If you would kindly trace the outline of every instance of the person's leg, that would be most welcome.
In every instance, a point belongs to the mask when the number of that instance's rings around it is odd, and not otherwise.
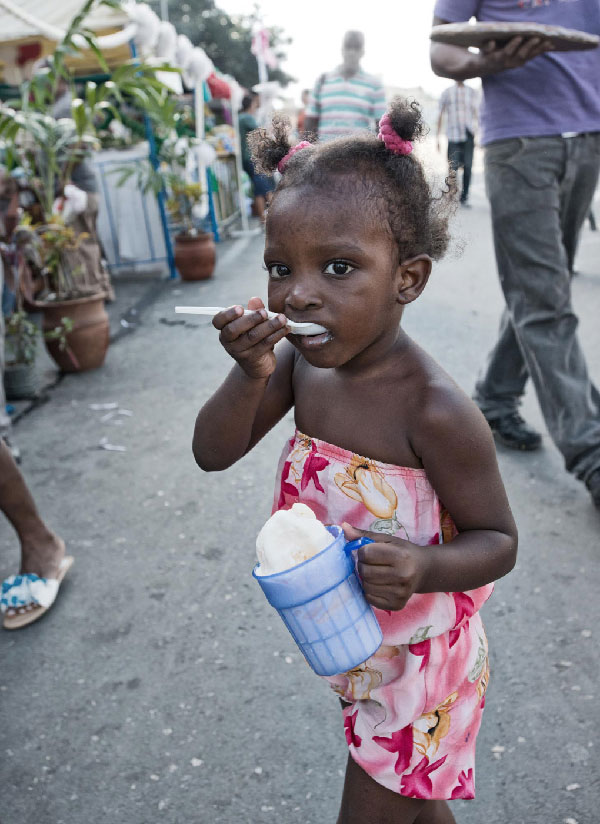
[[[268,200],[273,189],[273,179],[269,176],[260,174],[256,174],[253,178],[253,184],[257,214],[263,224],[265,220],[265,210]]]
[[[65,553],[64,541],[48,528],[40,516],[22,475],[4,442],[0,439],[0,509],[11,523],[17,533],[21,548],[20,573],[30,572],[46,578],[55,578],[58,574],[60,563]]]
[[[515,335],[509,311],[505,309],[501,317],[498,339],[488,357],[487,363],[476,384],[474,399],[488,421],[494,421],[516,413],[520,405],[528,377],[527,367]]]
[[[430,800],[425,803],[423,808],[415,820],[414,824],[456,824],[456,820],[451,811],[447,802],[440,800]]]
[[[5,349],[4,345],[5,337],[5,332],[4,315],[0,308],[0,439],[8,435],[11,426],[11,422],[6,410],[6,402],[3,379],[5,363],[4,356]],[[3,291],[4,272],[3,261],[0,256],[0,299]]]
[[[5,326],[3,313],[0,307],[0,441],[4,441],[15,461],[20,462],[21,456],[19,448],[12,440],[12,427],[10,417],[6,410],[6,399],[4,385],[5,351]],[[0,255],[0,298],[3,291],[4,269],[4,264]]]
[[[493,429],[497,432],[500,439],[504,444],[513,448],[530,450],[538,448],[541,444],[541,436],[524,423],[518,413],[528,377],[527,367],[514,331],[510,312],[506,307],[501,318],[498,339],[488,356],[487,363],[481,372],[475,387],[474,399]],[[490,188],[488,185],[489,165],[486,161],[486,191],[490,198]],[[502,144],[492,144],[499,148]],[[513,146],[519,142],[512,141]]]
[[[414,824],[428,802],[418,799],[403,797],[382,786],[372,779],[349,755],[347,763],[340,812],[336,824]],[[419,818],[420,824],[424,824],[428,820]],[[454,821],[450,818],[449,824]]]
[[[568,271],[573,274],[575,257],[580,232],[586,217],[590,214],[590,209],[598,179],[600,168],[600,139],[598,135],[587,134],[568,139],[566,145],[569,155],[565,174],[561,183],[560,196],[562,241],[566,251]]]
[[[564,457],[567,469],[585,481],[600,464],[600,396],[589,377],[584,356],[577,337],[577,318],[571,306],[569,277],[560,221],[560,185],[568,158],[563,137],[550,137],[500,141],[486,148],[486,186],[491,205],[495,248],[500,279],[515,336],[534,384],[542,412],[551,436]]]
[[[450,167],[456,172],[462,166],[462,151],[460,142],[448,141],[447,148],[447,156]]]
[[[261,223],[265,223],[265,197],[261,195],[262,196],[255,196],[254,201],[255,208],[255,212],[256,216],[260,219]]]
[[[467,138],[464,144],[463,155],[463,178],[461,200],[464,204],[467,202],[471,177],[474,148],[474,135],[467,129]]]

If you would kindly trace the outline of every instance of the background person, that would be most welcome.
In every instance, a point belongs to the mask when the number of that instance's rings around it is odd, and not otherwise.
[[[440,138],[442,123],[445,115],[446,122],[447,152],[449,164],[454,170],[463,169],[460,203],[464,206],[468,206],[468,197],[475,141],[475,135],[477,130],[479,109],[479,96],[476,90],[461,81],[457,81],[443,91],[439,103],[439,114],[437,126],[437,147],[440,152]]]
[[[257,173],[251,158],[247,138],[249,133],[259,127],[255,117],[260,105],[260,96],[255,92],[250,92],[242,98],[242,106],[238,117],[242,158],[242,166],[250,178],[253,188],[253,199],[254,213],[264,225],[267,201],[274,188],[274,182],[272,177]]]
[[[517,413],[528,378],[532,378],[548,431],[564,458],[567,469],[586,483],[596,507],[600,508],[600,395],[590,378],[576,332],[578,321],[572,306],[569,265],[584,218],[588,215],[600,167],[600,49],[552,53],[552,43],[539,38],[514,38],[503,47],[490,43],[476,54],[465,48],[431,43],[431,64],[436,74],[460,80],[479,76],[483,77],[482,143],[485,148],[486,190],[490,201],[496,258],[506,305],[497,342],[476,387],[475,399],[499,440],[513,449],[538,449],[542,439]],[[434,24],[467,21],[473,16],[482,21],[537,22],[600,34],[599,0],[577,0],[567,3],[523,4],[513,0],[500,4],[493,0],[436,0]]]
[[[363,130],[376,131],[379,121],[386,109],[384,88],[380,80],[362,70],[360,62],[364,54],[364,34],[358,31],[349,31],[344,35],[342,47],[342,64],[335,69],[320,76],[310,96],[304,123],[305,134],[317,134],[319,141],[324,141]]]

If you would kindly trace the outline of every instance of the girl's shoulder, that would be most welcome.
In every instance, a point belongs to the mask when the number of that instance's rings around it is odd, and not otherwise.
[[[415,343],[411,341],[411,395],[414,400],[414,404],[422,410],[423,415],[436,415],[443,414],[445,409],[450,414],[460,408],[476,407],[474,403],[449,374],[435,359]]]
[[[411,409],[411,440],[416,448],[417,454],[422,454],[420,445],[438,440],[447,441],[454,438],[463,440],[471,438],[474,443],[480,440],[487,441],[491,438],[489,427],[478,407],[462,388],[456,382],[432,357],[420,349],[415,356],[415,376],[410,397]]]

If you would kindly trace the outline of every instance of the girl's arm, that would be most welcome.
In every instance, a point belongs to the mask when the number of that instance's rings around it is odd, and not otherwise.
[[[250,450],[281,418],[293,406],[292,377],[295,350],[288,342],[280,340],[288,333],[283,315],[268,320],[262,302],[254,297],[249,303],[249,307],[258,310],[253,314],[244,316],[242,306],[232,307],[214,317],[213,325],[221,331],[220,339],[223,346],[237,362],[223,383],[198,413],[193,440],[193,454],[199,466],[206,471],[222,470],[228,468]],[[275,344],[280,341],[276,356],[274,350]]]
[[[498,467],[494,441],[488,424],[476,405],[457,388],[451,385],[431,391],[432,396],[426,405],[423,425],[414,448],[419,450],[428,478],[453,520],[459,533],[450,543],[433,549],[419,591],[456,591],[472,589],[498,579],[509,572],[515,564],[517,548],[517,531]]]
[[[400,610],[414,592],[456,592],[478,588],[507,574],[515,564],[517,548],[517,532],[497,465],[494,443],[488,424],[473,402],[456,387],[439,385],[420,403],[419,430],[412,440],[413,449],[421,458],[429,480],[453,519],[459,533],[451,542],[438,546],[419,547],[401,539],[367,533],[376,542],[359,549],[359,568],[368,601],[378,608]],[[351,539],[365,533],[345,527],[346,536]]]

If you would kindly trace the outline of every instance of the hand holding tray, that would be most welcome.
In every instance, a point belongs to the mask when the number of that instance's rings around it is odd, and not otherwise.
[[[550,41],[553,45],[555,51],[564,51],[594,49],[598,47],[600,40],[598,36],[589,33],[557,26],[532,23],[508,22],[477,22],[475,23],[454,23],[439,25],[432,28],[430,35],[431,41],[464,47],[473,47],[480,48],[487,42],[493,40],[499,45],[503,45],[513,38],[518,36],[528,39],[535,37]]]

